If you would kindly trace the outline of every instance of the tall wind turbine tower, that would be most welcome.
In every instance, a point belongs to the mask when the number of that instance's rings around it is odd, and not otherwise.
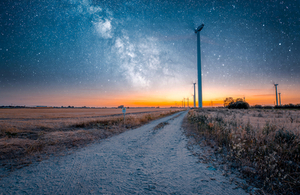
[[[279,104],[281,107],[281,93],[277,93],[279,94]]]
[[[184,104],[184,109],[185,107],[185,97],[183,100]]]
[[[198,107],[201,108],[202,108],[202,78],[201,73],[202,75],[201,70],[201,56],[200,39],[200,31],[203,29],[204,25],[205,24],[201,24],[196,30],[195,28],[195,32],[197,35],[197,62],[198,78]]]
[[[274,84],[275,88],[276,98],[276,104],[278,107],[278,97],[277,88],[278,84]]]
[[[187,98],[187,106],[189,109],[189,98]]]
[[[195,92],[196,94],[195,87],[196,83],[193,83],[194,87],[194,94],[193,98],[194,104],[194,109],[196,106],[196,96]]]

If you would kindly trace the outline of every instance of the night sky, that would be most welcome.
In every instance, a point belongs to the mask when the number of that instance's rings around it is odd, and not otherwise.
[[[205,23],[201,35],[203,95],[204,105],[208,106],[212,100],[216,106],[227,97],[245,97],[250,104],[273,105],[275,100],[274,83],[278,83],[278,89],[282,96],[282,103],[300,103],[300,0],[281,1],[273,0],[269,1],[255,0],[243,1],[239,0],[229,1],[195,1],[121,0],[43,0],[16,0],[0,2],[0,105],[6,105],[89,106],[117,106],[123,104],[127,106],[180,106],[182,98],[189,98],[192,103],[193,82],[197,81],[197,37],[193,30],[200,24]]]

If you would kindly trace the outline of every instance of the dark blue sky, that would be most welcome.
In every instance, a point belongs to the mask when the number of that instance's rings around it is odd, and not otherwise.
[[[206,24],[201,34],[203,85],[203,101],[218,101],[227,96],[245,96],[257,103],[268,103],[264,101],[259,102],[255,97],[264,96],[272,105],[274,89],[272,83],[279,83],[279,88],[289,102],[299,103],[300,76],[300,2],[295,0],[285,1],[182,1],[165,1],[135,0],[123,1],[53,0],[47,1],[28,0],[24,1],[6,1],[0,3],[0,57],[0,104],[25,104],[66,105],[71,98],[74,105],[89,102],[94,106],[111,105],[111,99],[122,96],[133,99],[132,101],[147,101],[147,94],[154,94],[162,102],[175,102],[192,94],[192,82],[196,80],[196,36],[193,29],[202,23]],[[131,94],[136,94],[136,98]]]

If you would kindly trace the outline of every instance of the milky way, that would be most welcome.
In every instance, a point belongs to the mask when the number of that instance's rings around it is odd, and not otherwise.
[[[44,1],[1,1],[0,34],[0,87],[1,93],[0,104],[36,104],[30,100],[30,95],[42,98],[48,94],[54,94],[58,99],[63,97],[70,98],[76,94],[83,98],[89,98],[84,94],[94,94],[100,99],[106,93],[108,98],[130,93],[152,92],[159,94],[163,91],[174,91],[184,88],[182,97],[190,95],[192,83],[197,77],[196,60],[196,35],[193,29],[204,22],[205,26],[201,33],[202,64],[204,100],[216,99],[231,95],[269,95],[274,92],[273,83],[279,83],[282,93],[290,94],[292,102],[299,97],[299,93],[293,94],[293,90],[300,89],[300,2],[296,0],[284,1],[215,1],[159,1],[135,0],[123,1],[119,0],[103,1],[76,0]],[[222,89],[235,92],[219,94],[212,89]],[[48,104],[64,104],[64,102],[57,100]],[[169,98],[171,102],[182,100],[176,99]]]

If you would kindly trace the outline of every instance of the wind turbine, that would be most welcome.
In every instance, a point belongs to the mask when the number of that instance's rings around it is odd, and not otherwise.
[[[276,98],[276,104],[278,107],[278,99],[277,88],[278,84],[274,84],[275,88]]]
[[[197,35],[197,62],[198,78],[198,107],[201,108],[202,108],[202,78],[201,73],[202,75],[201,70],[201,56],[200,39],[200,31],[203,29],[204,25],[205,24],[201,24],[196,30],[195,28],[195,32]]]
[[[279,94],[279,104],[281,107],[281,93],[277,93]]]

